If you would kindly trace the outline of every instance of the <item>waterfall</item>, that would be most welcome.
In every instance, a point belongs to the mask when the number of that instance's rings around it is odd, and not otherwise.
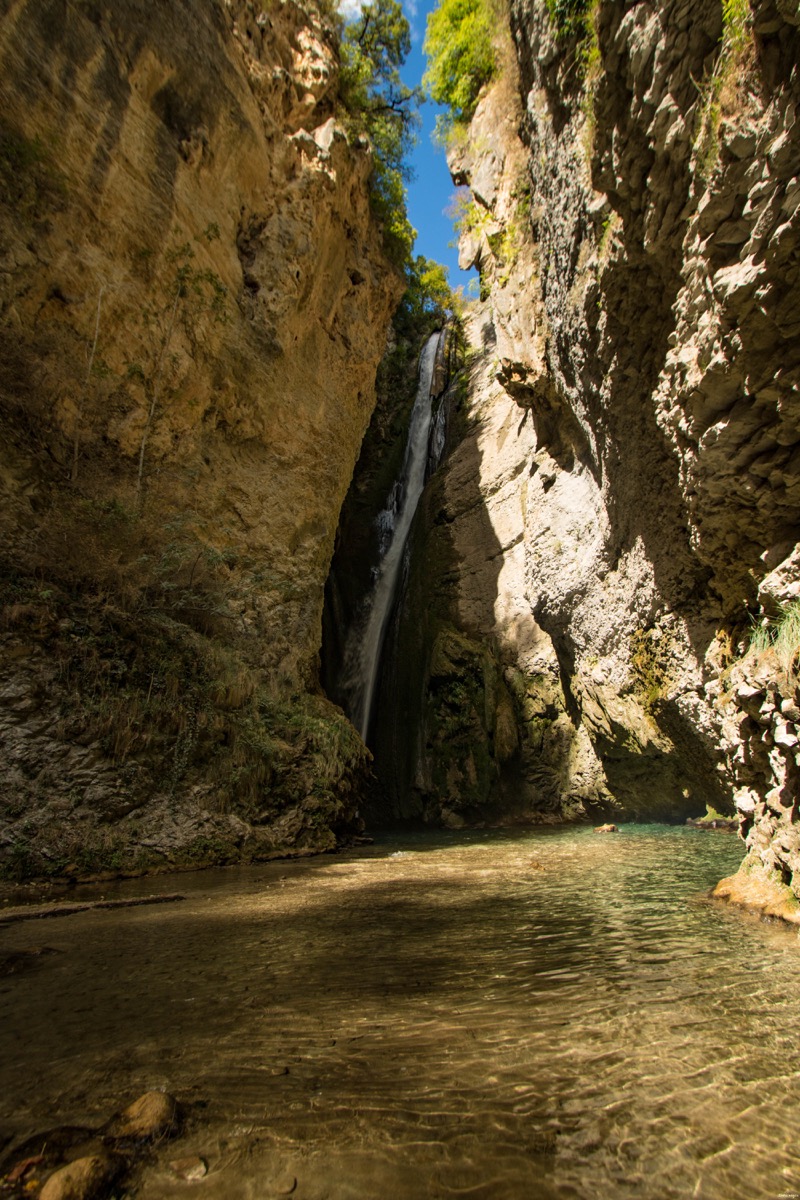
[[[402,470],[377,520],[380,538],[381,557],[372,591],[366,607],[366,615],[359,627],[348,654],[350,687],[352,698],[351,718],[365,740],[369,727],[383,644],[396,593],[405,548],[413,518],[425,484],[431,426],[431,386],[437,350],[441,335],[438,331],[428,339],[420,355],[418,388],[411,416]]]

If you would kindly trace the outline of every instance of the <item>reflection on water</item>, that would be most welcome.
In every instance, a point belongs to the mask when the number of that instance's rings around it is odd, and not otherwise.
[[[147,1170],[136,1195],[151,1200],[196,1194],[216,1200],[262,1200],[293,1187],[296,1200],[417,1200],[430,1197],[611,1200],[752,1200],[800,1191],[800,1161],[794,1125],[800,1091],[796,1048],[800,1014],[800,949],[796,932],[756,922],[703,901],[702,893],[739,863],[742,847],[735,837],[679,828],[628,826],[616,837],[575,829],[407,838],[342,857],[126,884],[118,893],[181,890],[184,903],[87,913],[0,929],[0,955],[43,944],[57,951],[0,980],[0,1139],[68,1122],[99,1122],[121,1102],[150,1087],[165,1086],[194,1107],[179,1154],[201,1153],[209,1160],[209,1176],[195,1185],[176,1180],[164,1162]]]

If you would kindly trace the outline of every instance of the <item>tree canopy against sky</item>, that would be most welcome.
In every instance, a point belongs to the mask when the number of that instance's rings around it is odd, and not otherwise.
[[[418,109],[423,99],[422,87],[409,87],[401,80],[400,69],[411,49],[410,28],[399,0],[371,0],[344,22],[341,39],[341,99],[352,119],[363,126],[372,144],[375,162],[372,184],[372,203],[383,225],[387,249],[394,262],[406,273],[407,291],[397,315],[439,315],[441,321],[452,308],[452,298],[445,267],[420,255],[412,255],[416,232],[409,222],[406,209],[406,185],[411,175],[407,160],[415,142],[420,121]]]
[[[383,223],[390,255],[401,265],[410,256],[415,234],[406,215],[404,183],[408,177],[407,159],[419,125],[418,107],[421,100],[421,89],[407,87],[400,78],[400,69],[411,48],[409,25],[398,0],[373,0],[362,6],[359,14],[344,24],[341,45],[341,94],[344,105],[353,118],[363,122],[372,144],[375,160],[373,203]]]
[[[496,56],[493,44],[493,16],[488,0],[442,0],[428,16],[424,49],[429,61],[423,83],[431,96],[436,102],[449,107],[452,121],[467,122],[473,114],[482,87],[491,80],[496,71]]]

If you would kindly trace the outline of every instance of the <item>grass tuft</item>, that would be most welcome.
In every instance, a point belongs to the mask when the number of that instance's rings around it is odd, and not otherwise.
[[[788,683],[797,683],[800,679],[800,601],[794,601],[784,607],[779,617],[773,620],[766,619],[761,623],[753,627],[750,635],[749,646],[745,658],[756,664],[776,665]]]
[[[723,21],[720,52],[711,78],[702,90],[702,102],[700,106],[698,132],[696,140],[698,176],[706,181],[713,172],[719,158],[719,131],[724,115],[737,107],[737,97],[747,73],[754,49],[751,14],[749,0],[723,0]]]

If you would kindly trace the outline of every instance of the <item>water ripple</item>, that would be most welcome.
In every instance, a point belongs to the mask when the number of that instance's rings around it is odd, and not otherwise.
[[[680,829],[633,826],[611,839],[576,830],[406,839],[338,859],[181,878],[185,904],[88,912],[48,924],[46,942],[60,953],[37,958],[36,970],[7,976],[0,987],[0,1136],[21,1136],[51,1124],[100,1121],[121,1099],[151,1086],[166,1086],[197,1107],[180,1153],[202,1153],[211,1165],[201,1191],[208,1200],[269,1200],[274,1181],[295,1177],[297,1200],[427,1200],[458,1196],[491,1200],[762,1200],[800,1189],[800,1161],[791,1118],[800,1098],[795,1046],[800,1014],[800,958],[796,934],[748,920],[701,899],[714,880],[734,869],[742,850],[733,838]],[[156,1165],[139,1182],[142,1200],[184,1197],[187,1186]],[[28,924],[3,929],[0,952],[21,950],[35,939]]]

